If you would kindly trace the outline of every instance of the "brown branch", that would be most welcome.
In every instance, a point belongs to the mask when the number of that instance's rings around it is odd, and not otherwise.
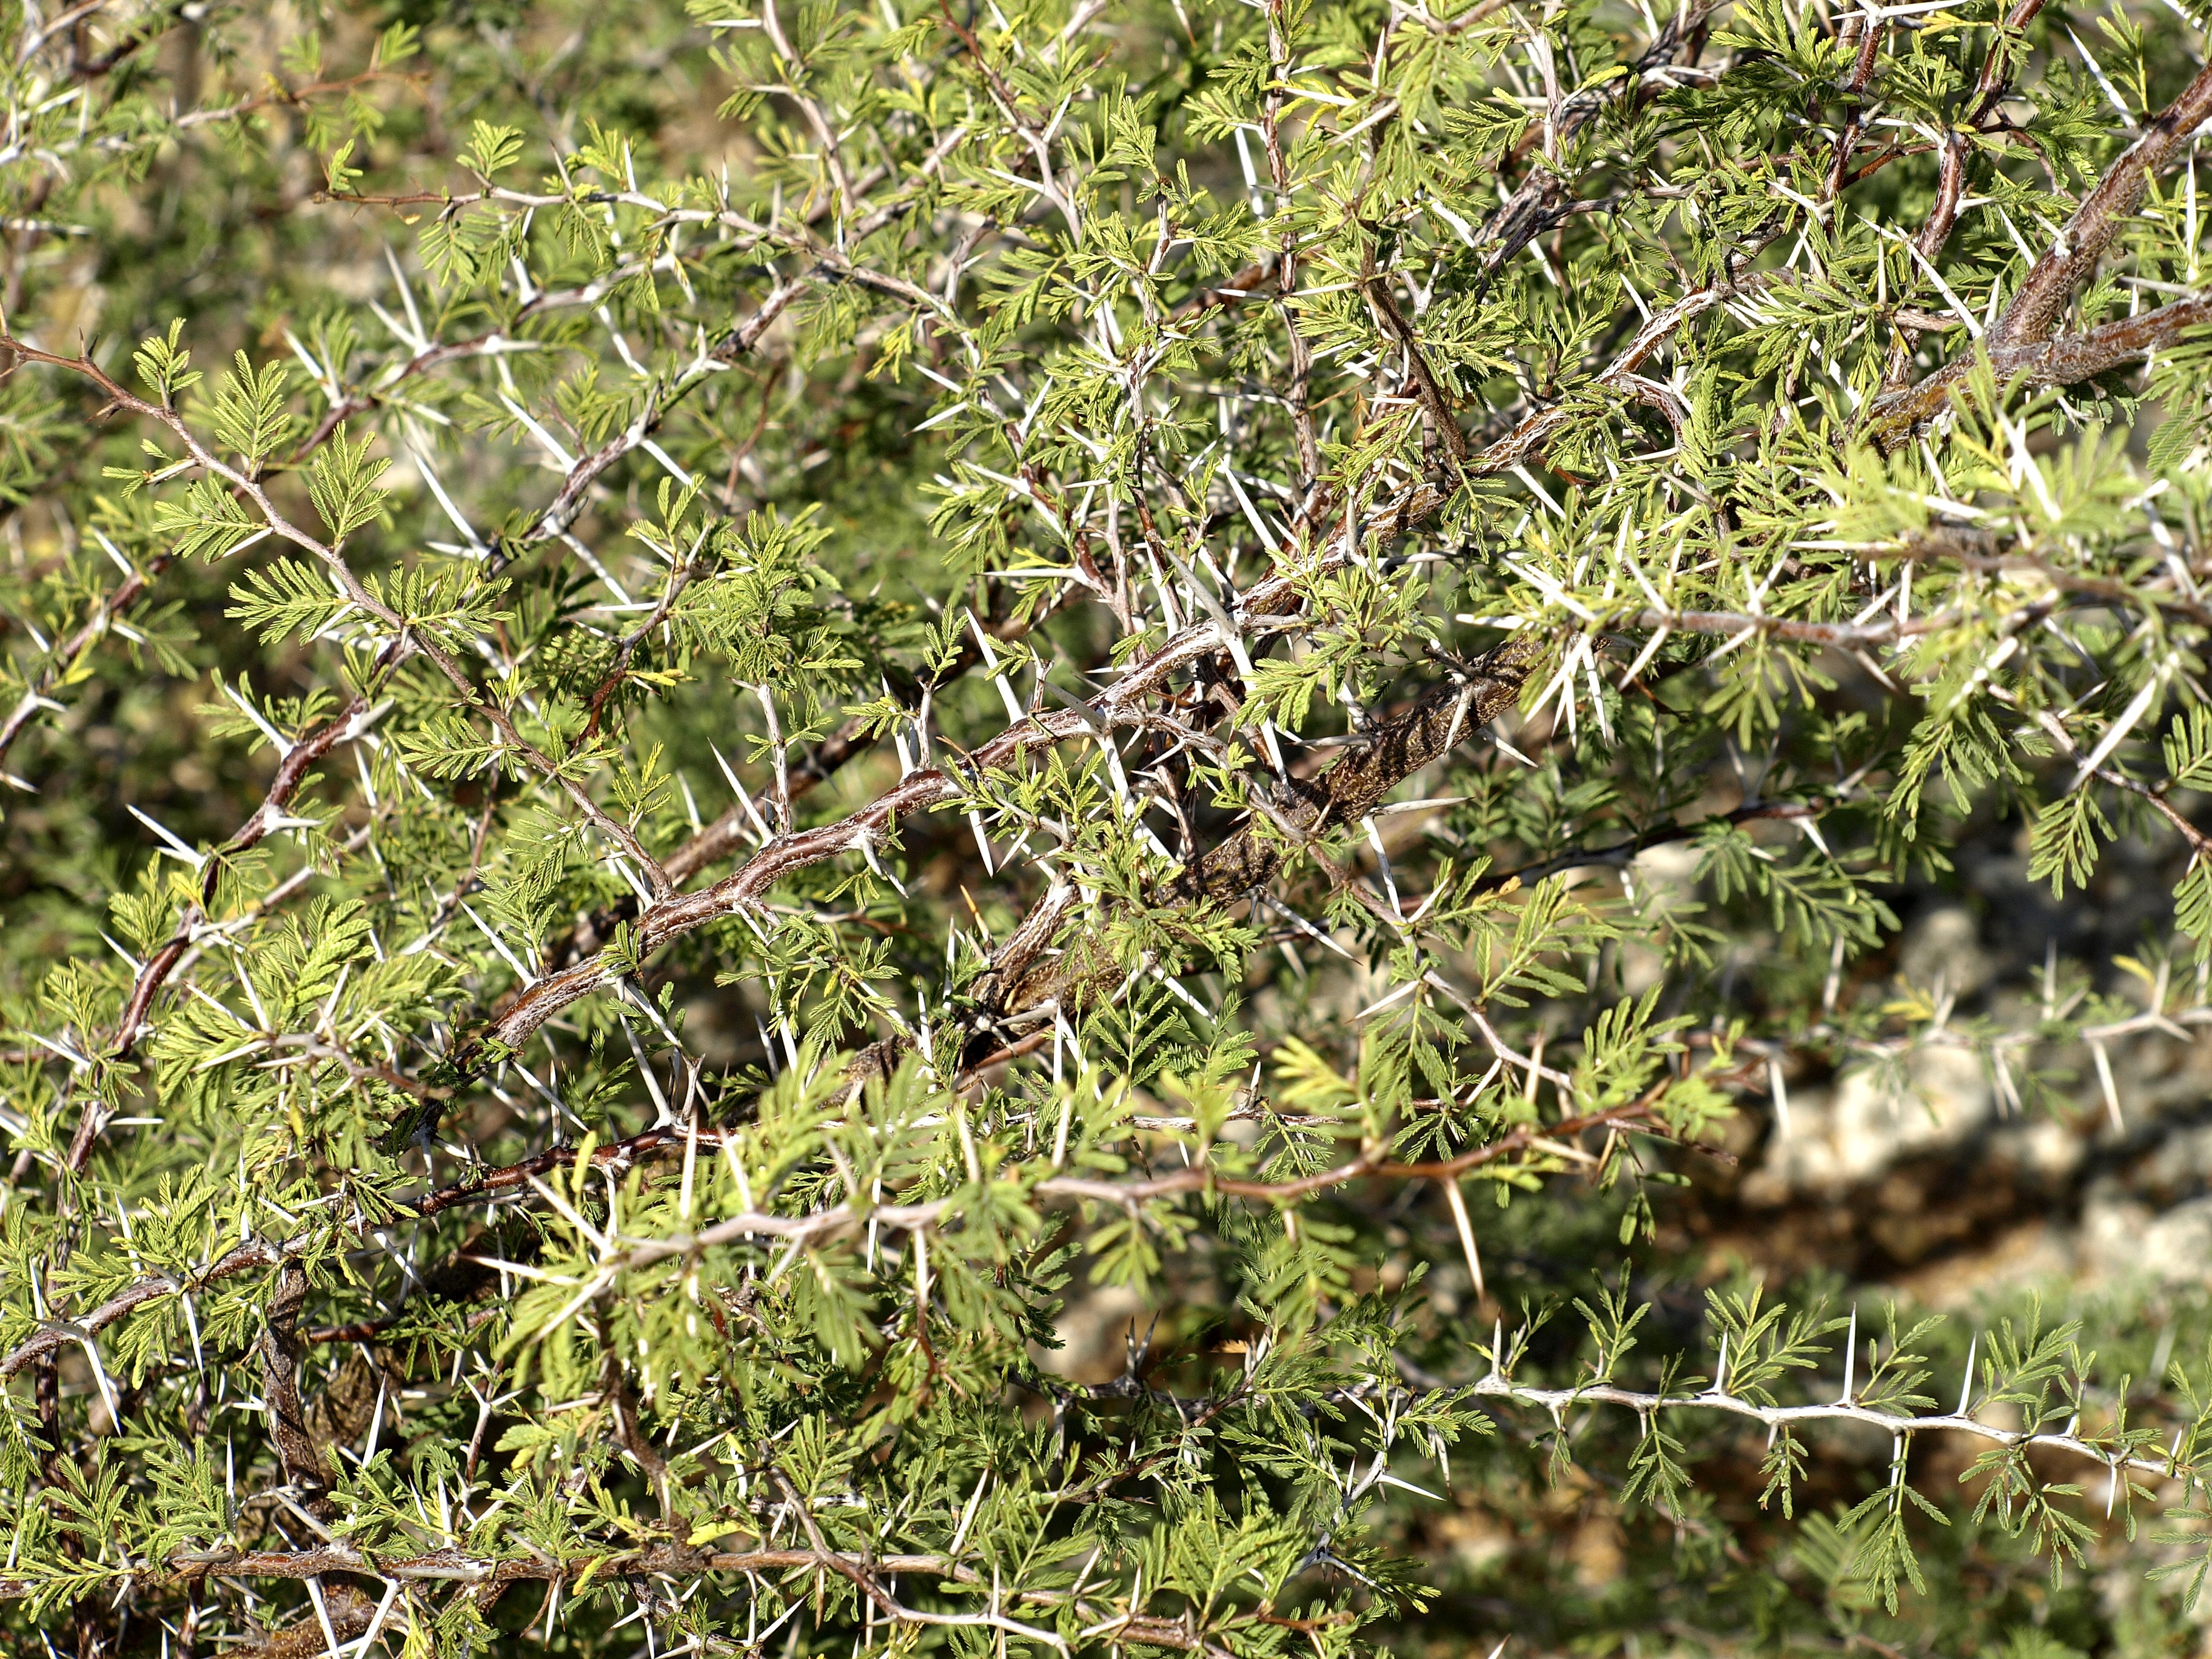
[[[1415,332],[1389,292],[1387,277],[1373,272],[1369,250],[1370,270],[1363,279],[1364,290],[1384,322],[1385,328],[1404,350],[1409,369],[1432,428],[1455,462],[1464,462],[1469,455],[1468,440],[1458,426],[1455,409],[1425,360]]]
[[[1986,131],[1998,106],[2010,93],[2014,71],[2019,60],[2012,47],[2040,10],[2045,0],[2017,0],[2000,26],[1998,39],[1993,42],[1977,83],[1978,101],[1968,125]]]
[[[322,1449],[310,1432],[297,1382],[301,1349],[296,1324],[308,1290],[305,1273],[297,1260],[289,1260],[279,1268],[276,1290],[265,1307],[258,1348],[264,1397],[270,1419],[271,1437],[287,1482],[304,1495],[313,1509],[330,1484],[331,1474]]]
[[[1258,776],[1246,785],[1256,807],[1249,823],[1149,894],[1148,903],[1163,908],[1235,902],[1271,884],[1294,847],[1305,845],[1333,825],[1356,824],[1370,814],[1391,789],[1482,728],[1516,699],[1528,671],[1547,647],[1517,635],[1468,672],[1427,691],[1407,713],[1382,725],[1316,780],[1292,778],[1281,789]],[[1076,898],[1073,884],[1059,883],[994,955],[989,969],[969,988],[970,1011],[936,1040],[969,1075],[1042,1047],[1053,1027],[1022,1033],[1012,1028],[1077,1012],[1109,994],[1127,974],[1090,933],[1057,957],[1043,957]],[[884,1039],[855,1058],[850,1073],[857,1079],[889,1074],[911,1044],[902,1036]]]
[[[339,1066],[356,1084],[378,1083],[422,1102],[448,1100],[454,1092],[451,1088],[432,1085],[406,1075],[385,1064],[359,1061],[343,1048],[313,1036],[283,1035],[266,1038],[271,1052],[290,1051]]]
[[[696,929],[757,901],[786,875],[860,847],[861,839],[891,833],[898,818],[963,799],[975,772],[1013,764],[1032,750],[1119,726],[1147,723],[1144,704],[1175,675],[1224,649],[1221,627],[1210,619],[1185,629],[1137,663],[1093,706],[1030,716],[971,753],[958,775],[938,768],[917,770],[858,811],[831,823],[775,837],[735,872],[706,890],[665,897],[639,914],[633,936],[639,961]],[[1307,580],[1341,566],[1349,546],[1372,532],[1400,536],[1440,511],[1460,482],[1440,477],[1419,481],[1372,507],[1310,573],[1273,576],[1245,592],[1234,620],[1239,625],[1301,609]],[[454,1057],[464,1068],[477,1064],[489,1042],[513,1053],[555,1013],[617,977],[602,949],[532,983]],[[1617,390],[1682,325],[1733,296],[1742,284],[1726,270],[1711,283],[1652,316],[1589,385],[1591,390]],[[1587,405],[1571,399],[1535,410],[1457,471],[1468,477],[1505,472],[1534,455],[1557,432],[1589,412]]]
[[[632,933],[639,960],[703,925],[755,902],[785,876],[890,834],[898,818],[946,804],[966,794],[973,769],[1006,766],[1036,748],[1048,746],[1084,730],[1073,714],[1032,716],[973,754],[963,775],[936,768],[917,770],[864,808],[832,823],[775,836],[734,873],[706,889],[665,897],[640,914]],[[478,1064],[489,1042],[513,1053],[559,1010],[617,977],[621,970],[610,967],[604,950],[534,982],[492,1020],[488,1030],[453,1057],[465,1070]]]
[[[2212,112],[2212,64],[2200,70],[2179,97],[2147,125],[2140,137],[2109,169],[2068,221],[2057,242],[2035,265],[1989,336],[1991,350],[2040,339],[2049,334],[2070,297],[2087,279],[2143,198],[2150,175],[2163,170],[2185,151],[2190,136]]]
[[[2195,860],[2201,860],[2212,857],[2212,836],[2199,829],[2174,806],[2166,795],[2165,787],[2154,787],[2126,775],[2110,765],[2100,765],[2091,774],[2100,781],[2143,800],[2173,828],[2189,845]]]
[[[428,1217],[461,1206],[489,1201],[526,1187],[531,1179],[574,1164],[581,1148],[574,1146],[557,1145],[513,1164],[480,1174],[430,1193],[410,1206],[417,1216]],[[647,1159],[685,1147],[692,1134],[687,1126],[663,1125],[592,1149],[591,1164],[618,1178]],[[703,1149],[716,1149],[734,1138],[734,1133],[702,1128],[697,1131],[696,1145]]]
[[[2108,322],[2076,335],[1997,344],[1994,331],[1984,349],[1999,387],[2018,385],[2031,389],[2074,385],[2116,368],[2146,361],[2153,353],[2179,343],[2186,331],[2212,322],[2212,295],[2194,295],[2140,314]],[[1975,373],[1981,354],[1955,360],[1908,389],[1877,398],[1870,406],[1867,434],[1885,450],[1893,450],[1945,410],[1954,392]]]
[[[629,677],[629,667],[638,647],[665,622],[678,599],[696,578],[702,568],[699,561],[693,560],[670,572],[659,599],[644,623],[618,641],[613,662],[587,699],[586,726],[570,748],[575,753],[588,748],[600,728],[608,701]]]
[[[1870,86],[1880,48],[1887,27],[1886,20],[1878,23],[1861,13],[1844,19],[1845,28],[1856,22],[1859,29],[1858,51],[1852,72],[1844,83],[1843,91],[1853,102],[1852,111],[1837,140],[1824,196],[1832,201],[1845,185],[1847,172],[1872,106],[1865,96]]]
[[[1956,222],[1964,183],[1968,149],[1965,136],[1955,131],[1947,135],[1941,152],[1936,204],[1916,239],[1916,246],[1932,266],[1948,240]]]
[[[878,746],[871,720],[855,715],[787,769],[787,797],[794,801],[834,777],[848,764]],[[749,836],[750,822],[741,804],[734,803],[663,860],[663,866],[677,885],[732,854]],[[571,932],[553,964],[563,969],[599,950],[618,925],[635,919],[640,910],[635,896],[627,895],[598,909]],[[934,693],[966,674],[982,660],[981,649],[971,635],[963,637],[956,657],[915,691],[915,696]],[[1033,611],[1013,618],[981,623],[983,633],[1000,642],[1021,639],[1060,606],[1059,595]]]
[[[1915,245],[1923,259],[1932,267],[1955,228],[1970,152],[1966,130],[1947,131],[1941,144],[1936,199],[1934,208],[1915,239]],[[1975,88],[1977,102],[1966,126],[1980,131],[2010,89],[2011,59],[2010,43],[2041,9],[2044,0],[2017,0],[2012,10],[1998,27],[1998,37],[1986,57]],[[1886,383],[1902,386],[1910,372],[1911,349],[1900,340]],[[1840,181],[1846,156],[1840,146],[1831,185]]]
[[[996,1628],[1042,1642],[1047,1634],[994,1611],[940,1613],[909,1607],[890,1594],[882,1578],[912,1573],[976,1587],[988,1583],[977,1570],[942,1554],[856,1553],[830,1548],[804,1503],[798,1505],[811,1547],[714,1550],[668,1542],[562,1560],[546,1556],[519,1559],[473,1555],[452,1548],[410,1556],[371,1555],[343,1542],[293,1551],[175,1552],[155,1570],[124,1571],[116,1574],[143,1590],[191,1589],[211,1577],[301,1582],[347,1574],[404,1584],[465,1583],[481,1598],[520,1583],[566,1584],[584,1579],[629,1579],[827,1570],[850,1579],[889,1620],[911,1625]],[[1234,1659],[1234,1652],[1194,1628],[1187,1615],[1170,1620],[1132,1612],[1109,1623],[1121,1643]],[[239,1650],[258,1659],[300,1659],[325,1650],[320,1620],[313,1619]],[[342,1638],[365,1632],[374,1614],[365,1595],[347,1588],[326,1595],[326,1607]],[[1268,1627],[1322,1629],[1328,1620],[1296,1620],[1241,1608],[1232,1616]],[[1019,1601],[1050,1605],[1068,1600],[1066,1591],[1012,1589]],[[0,1577],[0,1601],[36,1595],[36,1584]],[[1099,1611],[1093,1603],[1080,1602],[1086,1617]]]
[[[2166,799],[2172,781],[2154,787],[2130,777],[2108,761],[2076,777],[2076,787],[2091,777],[2138,798],[2165,818],[2191,847],[2193,863],[2212,859],[2212,836],[2198,828]],[[2082,758],[2078,744],[2058,716],[2049,709],[2033,710],[2029,717],[2051,738],[2063,757],[2078,762]],[[2024,713],[2029,713],[2016,696],[1993,684],[1991,694]]]
[[[1057,1174],[1045,1176],[1026,1190],[1036,1198],[1103,1203],[1124,1210],[1160,1199],[1201,1190],[1276,1204],[1294,1204],[1332,1186],[1365,1176],[1405,1179],[1458,1174],[1528,1150],[1541,1152],[1538,1139],[1560,1140],[1593,1127],[1655,1129],[1656,1093],[1630,1105],[1543,1126],[1522,1124],[1494,1141],[1444,1160],[1400,1164],[1374,1147],[1328,1170],[1281,1183],[1228,1176],[1199,1165],[1155,1177],[1120,1183]],[[851,1200],[797,1217],[754,1209],[738,1212],[696,1232],[635,1244],[624,1256],[598,1269],[611,1285],[613,1273],[759,1236],[804,1245],[875,1223],[893,1231],[915,1231],[939,1226],[957,1201],[940,1199],[915,1205],[878,1204],[856,1206]],[[14,1376],[27,1366],[71,1343],[84,1342],[143,1307],[248,1273],[283,1267],[326,1244],[325,1235],[306,1231],[281,1241],[247,1239],[188,1279],[163,1273],[138,1280],[76,1319],[52,1318],[0,1360],[0,1378]],[[650,1138],[659,1131],[603,1149],[608,1158],[665,1152],[681,1137]],[[489,1182],[480,1182],[453,1197],[454,1205],[494,1195]],[[377,1224],[365,1215],[346,1224],[349,1231],[362,1235]],[[560,1148],[514,1169],[559,1161]],[[505,1190],[526,1178],[517,1173],[497,1189]]]

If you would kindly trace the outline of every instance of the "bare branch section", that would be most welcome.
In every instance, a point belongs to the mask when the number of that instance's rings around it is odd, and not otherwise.
[[[2197,295],[2069,337],[2045,342],[2074,295],[2093,276],[2142,203],[2151,179],[2174,165],[2212,112],[2212,65],[2199,70],[2180,95],[2144,126],[2141,135],[2106,171],[2029,273],[1987,336],[1986,355],[2001,386],[2020,381],[2036,387],[2072,385],[2146,358],[2207,321],[2206,300]],[[1870,407],[1868,435],[1887,450],[1894,447],[1918,426],[1933,418],[1974,371],[1980,349],[1903,391],[1886,393]],[[1946,149],[1944,181],[1954,214],[1960,179],[1954,150]],[[2002,92],[1994,84],[1984,94],[1984,108],[1992,108]]]
[[[2147,362],[2154,354],[2174,347],[2212,320],[2212,297],[2193,295],[2074,335],[1992,346],[1984,353],[1954,362],[1908,389],[1875,402],[1869,424],[1868,435],[1888,450],[1906,441],[1914,430],[1942,413],[1985,360],[1998,387],[2050,388],[2076,385],[2122,368]]]
[[[2141,135],[2107,171],[2068,221],[2049,252],[2032,269],[1990,335],[1992,349],[2039,340],[2054,327],[2069,300],[2088,279],[2118,239],[2127,219],[2141,204],[2151,179],[2166,171],[2180,156],[2212,111],[2212,65],[2200,70],[2179,97],[2144,125]]]

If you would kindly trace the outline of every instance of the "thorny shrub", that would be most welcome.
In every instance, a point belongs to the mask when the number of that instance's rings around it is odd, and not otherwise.
[[[2041,0],[1689,0],[1671,14],[1592,0],[957,0],[621,5],[20,0],[5,11],[0,495],[5,504],[0,1248],[0,1623],[25,1653],[1304,1653],[1540,1650],[2182,1651],[2206,1570],[2212,1373],[2132,1303],[2046,1314],[1937,1329],[1826,1282],[1775,1283],[1665,1265],[1662,1218],[1720,1159],[1782,1129],[1789,1076],[1968,1048],[2010,1111],[2120,1115],[2112,1053],[2209,1022],[2212,382],[2197,152],[2212,91],[2197,0],[2064,11]],[[2034,874],[2076,902],[2117,841],[2172,888],[2169,925],[2123,964],[2051,959],[2008,1020],[1863,968],[1972,817],[2027,825]],[[2080,1590],[2117,1560],[2141,1595]]]

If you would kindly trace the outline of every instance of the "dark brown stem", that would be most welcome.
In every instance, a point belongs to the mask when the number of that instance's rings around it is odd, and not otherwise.
[[[276,1291],[264,1309],[264,1325],[258,1344],[264,1395],[270,1418],[272,1440],[278,1453],[287,1482],[303,1494],[311,1509],[318,1509],[332,1475],[324,1453],[310,1431],[297,1382],[301,1349],[296,1326],[308,1289],[304,1271],[296,1260],[289,1260],[278,1271]]]
[[[2045,0],[2017,0],[2001,26],[1999,36],[1988,54],[1977,85],[1978,101],[1968,125],[1984,129],[2000,103],[2008,95],[2018,57],[2014,45],[2024,46],[2022,33],[2040,10]]]
[[[942,769],[919,769],[864,808],[835,823],[777,836],[735,872],[706,890],[667,896],[639,915],[634,937],[640,960],[701,927],[758,900],[786,875],[860,847],[860,837],[889,834],[899,818],[962,798],[975,771],[1012,765],[1032,750],[1119,726],[1147,724],[1146,705],[1174,676],[1222,650],[1220,629],[1210,620],[1184,629],[1128,670],[1091,708],[1032,715],[968,756],[958,776]],[[514,1052],[560,1010],[611,981],[615,975],[601,950],[540,979],[496,1015],[473,1045],[454,1057],[465,1068],[479,1062],[487,1040]],[[1599,389],[1619,389],[1680,328],[1736,293],[1741,285],[1731,272],[1727,271],[1650,319],[1590,384]],[[1530,459],[1582,411],[1572,399],[1535,410],[1459,469],[1466,477],[1501,474]],[[1458,486],[1459,479],[1422,480],[1404,489],[1353,523],[1346,546],[1373,532],[1397,538],[1438,513]],[[1239,608],[1246,620],[1291,614],[1304,606],[1304,585],[1285,574],[1265,580],[1243,593]],[[1323,571],[1336,568],[1346,555],[1340,545],[1321,563]]]
[[[1844,83],[1843,92],[1852,100],[1852,110],[1838,136],[1825,193],[1832,201],[1846,185],[1849,167],[1871,107],[1865,97],[1870,84],[1887,22],[1876,23],[1863,14],[1844,20],[1846,26],[1855,22],[1859,29],[1858,51],[1852,72]]]
[[[1624,73],[1564,100],[1550,130],[1559,150],[1620,101],[1633,106],[1647,96],[1645,76],[1674,63],[1687,46],[1691,62],[1694,62],[1705,21],[1715,8],[1703,3],[1688,7],[1665,21],[1643,54]],[[1577,209],[1571,183],[1553,167],[1537,166],[1486,222],[1476,241],[1485,247],[1477,291],[1486,289],[1498,270],[1537,238]]]
[[[554,1146],[519,1162],[432,1192],[411,1205],[416,1214],[426,1217],[465,1205],[489,1201],[526,1187],[531,1179],[574,1163],[580,1148],[566,1145]],[[637,1164],[685,1146],[690,1134],[684,1126],[660,1126],[594,1148],[591,1158],[593,1167],[607,1169],[617,1179]],[[720,1130],[700,1129],[696,1145],[708,1151],[719,1148],[729,1136]]]
[[[1455,409],[1425,360],[1413,326],[1401,313],[1389,289],[1387,277],[1370,272],[1364,283],[1365,292],[1389,332],[1406,353],[1409,369],[1432,427],[1455,462],[1464,463],[1469,453],[1467,438],[1458,426]]]
[[[1939,166],[1938,192],[1936,205],[1915,240],[1922,256],[1933,264],[1942,252],[1955,226],[1963,187],[1968,149],[1964,135],[1954,131],[1946,136]]]
[[[1257,776],[1247,784],[1256,807],[1245,828],[1216,845],[1150,896],[1156,908],[1231,902],[1269,885],[1297,848],[1335,826],[1359,823],[1394,787],[1482,728],[1512,703],[1546,647],[1517,635],[1465,675],[1428,690],[1407,713],[1382,725],[1316,780],[1291,779],[1282,789]],[[1051,1036],[1051,1027],[1017,1036],[1007,1025],[1025,1017],[1074,1015],[1109,992],[1125,971],[1087,936],[1054,957],[1043,955],[1074,903],[1075,888],[1057,884],[995,953],[989,970],[969,989],[974,1010],[963,1023],[938,1039],[950,1048],[957,1041],[961,1070],[971,1073],[1041,1048]],[[888,1074],[909,1045],[893,1036],[865,1051],[853,1064],[855,1077]]]
[[[626,679],[637,647],[665,622],[675,604],[696,575],[701,566],[694,560],[671,572],[658,602],[643,623],[618,641],[613,662],[588,699],[586,724],[571,750],[576,753],[588,748],[600,729],[608,702]]]
[[[1999,388],[2018,384],[2032,389],[2074,385],[2116,368],[2145,361],[2153,352],[2177,344],[2187,331],[2212,321],[2212,295],[2197,295],[2131,317],[2111,321],[2077,335],[1998,344],[1993,332],[1986,353]],[[1975,371],[1978,357],[1960,357],[1906,390],[1875,399],[1866,434],[1885,450],[1893,450],[1945,409],[1954,393]]]
[[[2212,64],[2198,72],[2179,98],[2147,125],[2141,136],[2110,168],[2068,221],[2057,243],[2035,265],[1990,336],[1990,349],[2039,341],[2050,333],[2073,294],[2087,280],[2142,199],[2151,174],[2162,171],[2185,150],[2189,137],[2212,112]]]
[[[878,747],[872,721],[854,716],[788,768],[788,797],[794,801],[834,777],[848,763]],[[696,874],[735,853],[747,839],[750,821],[741,805],[734,804],[664,859],[662,866],[678,886]],[[601,948],[617,926],[635,918],[640,909],[634,896],[627,896],[603,907],[575,927],[564,942],[553,964],[562,969],[586,957]],[[985,635],[1002,642],[1023,637],[1059,606],[1058,599],[1020,617],[981,624]],[[934,692],[965,675],[981,660],[981,651],[971,635],[963,637],[957,656],[921,690]]]

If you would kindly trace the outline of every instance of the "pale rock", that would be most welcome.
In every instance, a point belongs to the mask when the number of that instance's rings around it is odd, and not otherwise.
[[[1147,1321],[1146,1301],[1125,1285],[1097,1285],[1071,1298],[1063,1309],[1054,1333],[1063,1346],[1049,1352],[1032,1346],[1032,1356],[1043,1370],[1066,1379],[1085,1383],[1109,1382],[1123,1374],[1131,1331],[1141,1340]]]
[[[1987,982],[1993,970],[1992,960],[1979,945],[1978,926],[1972,915],[1962,907],[1948,906],[1933,911],[1915,921],[1907,930],[1901,945],[1899,963],[1900,977],[1914,987],[1932,989],[1940,983],[1946,993],[1957,997],[1969,996]]]
[[[2094,1280],[2152,1279],[2170,1285],[2203,1284],[2212,1259],[2212,1197],[2196,1198],[2160,1212],[2101,1182],[2085,1204],[2075,1242],[2081,1273]]]
[[[2081,1164],[2087,1148],[2084,1139],[2064,1123],[2049,1116],[2037,1115],[2010,1122],[1990,1136],[1990,1149],[1995,1162],[2010,1165],[2047,1180],[2060,1179],[2072,1173]]]
[[[2135,1178],[2137,1185],[2171,1193],[2202,1185],[2212,1173],[2212,1124],[2172,1132],[2162,1139],[2151,1156],[2144,1161]]]
[[[1992,1092],[1978,1056],[1963,1048],[1932,1045],[1906,1055],[1901,1070],[1870,1064],[1849,1072],[1833,1088],[1791,1090],[1787,1130],[1778,1122],[1764,1165],[1745,1182],[1744,1197],[1753,1204],[1778,1204],[1799,1189],[1853,1184],[1878,1174],[1899,1158],[1957,1145],[1977,1131],[1991,1116]]]

